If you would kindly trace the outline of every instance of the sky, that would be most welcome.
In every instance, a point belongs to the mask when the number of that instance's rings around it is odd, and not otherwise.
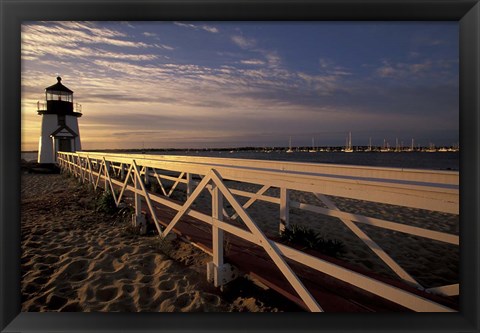
[[[83,116],[79,119],[80,133],[83,149],[179,148],[260,147],[288,146],[290,136],[293,146],[310,146],[314,137],[315,146],[342,146],[351,131],[353,146],[373,144],[381,147],[385,139],[392,147],[397,139],[408,147],[413,137],[416,145],[428,146],[431,142],[437,146],[457,144],[459,139],[459,36],[458,22],[129,22],[89,22],[63,21],[59,22],[24,22],[22,26],[22,150],[37,150],[42,116],[37,115],[37,101],[45,101],[44,89],[55,83],[59,74],[64,85],[74,91],[74,102],[81,104]]]

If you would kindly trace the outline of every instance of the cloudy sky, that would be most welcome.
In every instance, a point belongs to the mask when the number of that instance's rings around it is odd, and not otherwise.
[[[418,144],[452,145],[458,142],[459,123],[458,44],[458,22],[174,22],[24,22],[22,29],[22,150],[37,150],[41,119],[36,112],[36,102],[44,100],[44,88],[56,83],[56,76],[61,75],[63,84],[74,91],[74,101],[82,104],[83,115],[79,120],[83,149],[124,148],[187,148],[258,146],[287,146],[291,136],[293,146],[310,145],[313,136],[319,146],[343,145],[348,132],[352,132],[353,145],[367,145],[371,136],[373,145],[382,145],[384,138],[393,145],[396,138],[408,145],[413,137]]]

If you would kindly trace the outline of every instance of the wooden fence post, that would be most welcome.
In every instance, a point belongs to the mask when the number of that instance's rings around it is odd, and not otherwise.
[[[280,187],[280,221],[279,232],[281,233],[289,226],[289,222],[290,194],[290,190],[286,188],[282,187],[281,189]]]
[[[120,166],[120,177],[122,181],[125,180],[125,167],[123,163],[121,163]]]
[[[213,282],[215,287],[223,286],[225,284],[238,277],[239,274],[237,269],[229,264],[224,263],[224,231],[219,226],[219,221],[223,221],[223,194],[214,182],[212,185],[212,238],[213,260],[207,264],[207,280]]]
[[[213,262],[216,267],[215,281],[215,285],[218,286],[218,268],[224,264],[223,256],[224,252],[224,234],[223,230],[219,229],[216,220],[223,221],[223,195],[218,188],[214,183],[213,187],[212,198],[212,215],[213,219],[212,230],[213,252]]]
[[[147,185],[149,184],[149,168],[145,166],[144,177],[144,184]]]
[[[108,183],[107,174],[110,174],[111,169],[110,164],[110,162],[106,161],[105,160],[104,171],[104,190],[107,191],[108,189]]]
[[[132,223],[134,227],[140,227],[140,231],[139,229],[140,234],[142,234],[146,233],[146,217],[142,215],[142,195],[136,192],[135,193],[134,197],[135,207],[135,213],[132,218]],[[135,169],[134,172],[134,186],[137,191],[141,191],[142,189],[140,182],[142,181],[141,177],[140,172],[137,173]]]
[[[192,175],[191,173],[186,173],[187,187],[186,193],[187,195],[187,199],[189,198],[193,190],[193,186]]]

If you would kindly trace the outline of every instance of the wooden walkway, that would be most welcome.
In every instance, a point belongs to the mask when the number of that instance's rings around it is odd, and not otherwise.
[[[327,312],[414,312],[406,308],[379,296],[372,294],[354,286],[287,259],[289,264],[321,306]],[[228,245],[225,252],[225,262],[232,264],[246,274],[256,279],[298,305],[308,311],[307,307],[262,248],[233,235],[225,233],[225,241]],[[341,260],[326,256],[314,251],[304,251],[309,254],[365,275],[446,306],[458,311],[458,302],[455,298],[443,297],[414,288],[401,281],[387,278],[347,263]],[[208,225],[189,216],[184,216],[173,230],[179,236],[212,255],[212,234]],[[155,209],[160,223],[166,227],[176,214],[176,210],[154,203]],[[225,218],[225,222],[229,222],[238,226],[238,222],[232,221]],[[128,196],[127,201],[133,201],[133,196]],[[144,208],[147,203],[143,202]],[[148,218],[149,213],[145,212]]]

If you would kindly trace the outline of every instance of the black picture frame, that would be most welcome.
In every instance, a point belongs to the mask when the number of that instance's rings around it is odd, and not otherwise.
[[[479,317],[479,187],[480,41],[480,5],[478,0],[273,0],[250,1],[246,0],[223,1],[219,0],[148,0],[98,1],[84,0],[72,1],[50,0],[0,0],[1,41],[0,182],[1,245],[0,280],[0,329],[4,332],[107,332],[137,332],[150,331],[173,332],[255,332],[278,331],[366,332],[381,331],[412,332],[479,332]],[[319,20],[430,21],[439,20],[458,21],[460,34],[460,200],[461,241],[460,312],[451,314],[430,313],[414,314],[376,314],[372,315],[338,314],[284,313],[280,314],[222,313],[21,313],[20,289],[20,105],[21,85],[21,22],[38,20],[86,20],[91,21],[116,20],[180,20],[184,21],[231,20]]]

